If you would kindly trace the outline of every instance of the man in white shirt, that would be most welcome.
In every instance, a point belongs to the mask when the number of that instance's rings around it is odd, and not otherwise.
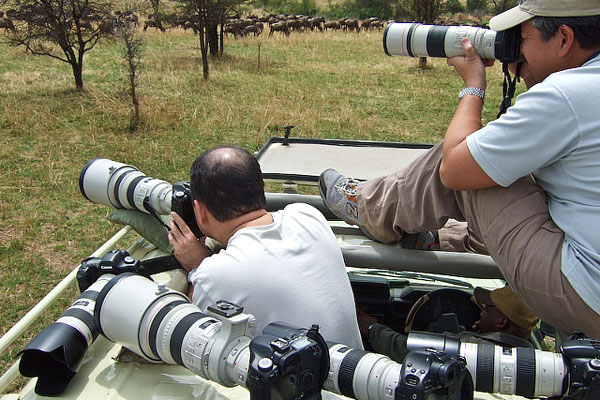
[[[241,147],[223,146],[208,150],[195,160],[191,168],[190,181],[194,211],[197,223],[202,232],[226,247],[212,256],[202,240],[197,239],[179,215],[174,212],[169,236],[176,258],[189,273],[188,280],[193,286],[193,302],[203,309],[219,300],[226,300],[243,306],[246,313],[253,314],[257,320],[252,333],[258,336],[267,324],[278,320],[303,328],[318,324],[322,335],[327,340],[362,349],[352,291],[341,252],[335,237],[323,215],[313,207],[306,204],[293,204],[280,211],[272,213],[267,212],[262,175],[257,159]]]

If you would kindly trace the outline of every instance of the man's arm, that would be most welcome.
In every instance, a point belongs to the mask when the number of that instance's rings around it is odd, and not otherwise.
[[[497,185],[481,168],[471,155],[466,142],[466,137],[482,128],[481,115],[484,100],[474,95],[466,95],[460,101],[454,116],[446,132],[443,147],[443,156],[440,168],[440,178],[446,187],[456,190],[469,190]],[[466,56],[454,57],[447,60],[448,64],[454,66],[457,71],[464,81],[466,87],[475,87],[485,90],[487,86],[485,67],[493,65],[493,60],[483,61],[476,53],[468,38],[463,38],[462,44]]]
[[[173,219],[170,223],[171,230],[168,235],[170,243],[174,250],[174,254],[176,258],[185,270],[189,272],[197,268],[204,259],[210,255],[203,238],[200,241],[189,228],[183,219],[176,213],[172,211],[171,215]]]

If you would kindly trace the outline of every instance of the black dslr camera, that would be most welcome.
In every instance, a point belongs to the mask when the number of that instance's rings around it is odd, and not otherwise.
[[[473,399],[473,394],[472,382],[466,368],[466,362],[464,358],[459,356],[452,356],[440,350],[428,349],[420,349],[409,352],[404,361],[400,375],[400,381],[395,391],[395,400],[431,400],[439,397],[450,400]]]
[[[135,273],[146,277],[151,280],[150,274],[140,261],[130,256],[128,252],[124,250],[112,250],[102,257],[89,257],[82,261],[76,276],[80,292],[87,290],[101,275],[110,273],[116,275],[127,272]]]
[[[583,398],[591,400],[600,399],[600,341],[585,339],[574,339],[563,342],[561,349],[561,353],[570,361],[568,397],[576,397],[583,394]]]
[[[190,182],[185,181],[173,183],[172,193],[171,208],[172,211],[177,213],[185,222],[193,233],[199,238],[204,236],[198,227],[194,212],[190,186]]]
[[[280,322],[274,322],[265,327],[262,335],[254,338],[250,344],[250,361],[247,384],[251,400],[266,399],[321,399],[321,386],[326,379],[329,368],[329,356],[328,347],[315,324],[310,330],[293,327]]]

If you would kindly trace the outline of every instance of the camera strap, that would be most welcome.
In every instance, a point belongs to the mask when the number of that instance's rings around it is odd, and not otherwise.
[[[521,60],[517,65],[516,74],[512,80],[508,67],[508,63],[503,63],[503,67],[502,67],[504,75],[503,86],[503,99],[500,105],[500,110],[496,118],[498,118],[507,111],[507,110],[512,104],[512,99],[514,95],[516,87],[516,82],[520,81],[520,71],[523,63]]]
[[[165,272],[177,269],[184,269],[181,265],[177,260],[174,255],[169,255],[167,256],[157,257],[140,261],[140,266],[141,266],[151,275],[162,272]]]
[[[152,216],[160,223],[160,225],[167,229],[167,231],[171,231],[171,230],[170,226],[168,226],[151,206],[149,201],[150,197],[146,196],[144,199],[143,204],[144,207],[150,214]]]

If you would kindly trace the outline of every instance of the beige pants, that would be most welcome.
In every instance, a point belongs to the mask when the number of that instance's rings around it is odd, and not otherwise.
[[[455,191],[444,187],[439,178],[439,167],[442,155],[442,143],[439,143],[408,166],[405,170],[361,183],[357,190],[359,212],[366,228],[374,237],[383,242],[394,242],[400,239],[403,232],[413,233],[438,229],[444,226],[449,218],[459,221],[466,221],[475,243],[481,242],[498,265],[507,282],[524,303],[541,318],[558,329],[567,332],[579,330],[590,336],[600,339],[600,315],[583,302],[561,272],[561,251],[565,234],[555,225],[548,212],[546,193],[528,177],[522,178],[507,188],[498,186],[473,191]]]

